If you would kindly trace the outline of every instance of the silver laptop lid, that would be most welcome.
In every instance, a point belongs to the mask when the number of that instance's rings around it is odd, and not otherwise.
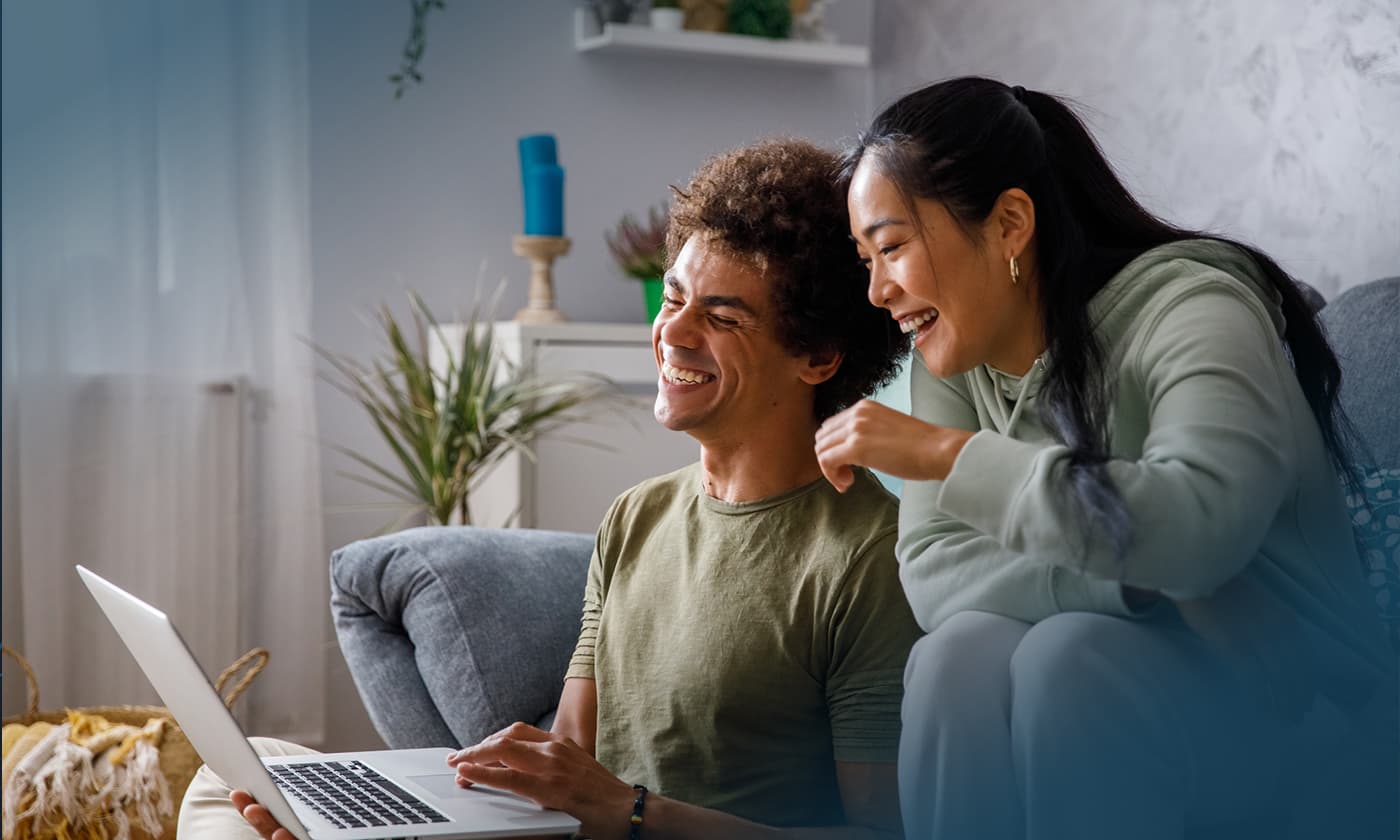
[[[252,794],[287,829],[301,840],[309,840],[309,835],[282,794],[168,617],[162,612],[78,564],[77,571],[114,628],[201,757],[222,778]]]

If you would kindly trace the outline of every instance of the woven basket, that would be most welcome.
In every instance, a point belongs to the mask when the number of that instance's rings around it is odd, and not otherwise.
[[[166,778],[174,808],[171,815],[163,819],[162,838],[175,838],[179,805],[187,788],[200,766],[204,763],[187,737],[165,707],[140,705],[82,707],[76,710],[89,715],[98,715],[113,723],[141,726],[157,716],[166,720],[159,749],[161,770]],[[265,648],[258,647],[250,650],[222,671],[215,682],[215,689],[223,697],[225,705],[230,708],[267,664],[269,653]],[[58,724],[67,722],[67,710],[39,712],[39,693],[37,680],[28,660],[5,645],[0,651],[14,659],[24,671],[28,687],[28,708],[24,714],[3,718],[4,726],[14,723],[27,726],[40,722]],[[133,826],[132,840],[156,840]],[[224,687],[239,673],[243,674],[225,694]]]

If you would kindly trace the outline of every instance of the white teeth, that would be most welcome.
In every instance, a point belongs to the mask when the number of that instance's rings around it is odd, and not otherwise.
[[[703,384],[713,380],[715,376],[706,372],[688,370],[676,368],[668,364],[663,363],[661,367],[663,375],[668,381],[674,384]]]
[[[924,324],[938,317],[938,311],[931,307],[930,309],[918,314],[904,319],[899,322],[900,327],[903,333],[910,333],[916,330]]]

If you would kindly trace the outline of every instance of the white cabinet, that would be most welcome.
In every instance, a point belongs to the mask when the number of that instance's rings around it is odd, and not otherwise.
[[[527,324],[510,321],[495,324],[496,338],[510,359],[524,369],[542,373],[586,372],[606,375],[620,385],[622,406],[593,411],[594,419],[566,426],[534,442],[535,460],[512,453],[480,481],[470,500],[474,524],[486,526],[514,526],[594,533],[615,496],[643,479],[662,474],[698,460],[699,445],[687,435],[666,430],[657,423],[651,413],[656,394],[657,373],[653,359],[649,324]],[[444,337],[452,346],[460,346],[463,327],[444,324]]]

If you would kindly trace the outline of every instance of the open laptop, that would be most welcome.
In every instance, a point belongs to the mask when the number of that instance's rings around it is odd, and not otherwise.
[[[506,792],[478,787],[463,789],[455,785],[455,772],[444,763],[450,747],[259,758],[166,615],[79,564],[78,573],[178,723],[208,766],[231,785],[249,791],[278,821],[301,840],[369,840],[373,838],[490,838],[573,833],[581,824],[563,812],[546,810],[531,801]]]

